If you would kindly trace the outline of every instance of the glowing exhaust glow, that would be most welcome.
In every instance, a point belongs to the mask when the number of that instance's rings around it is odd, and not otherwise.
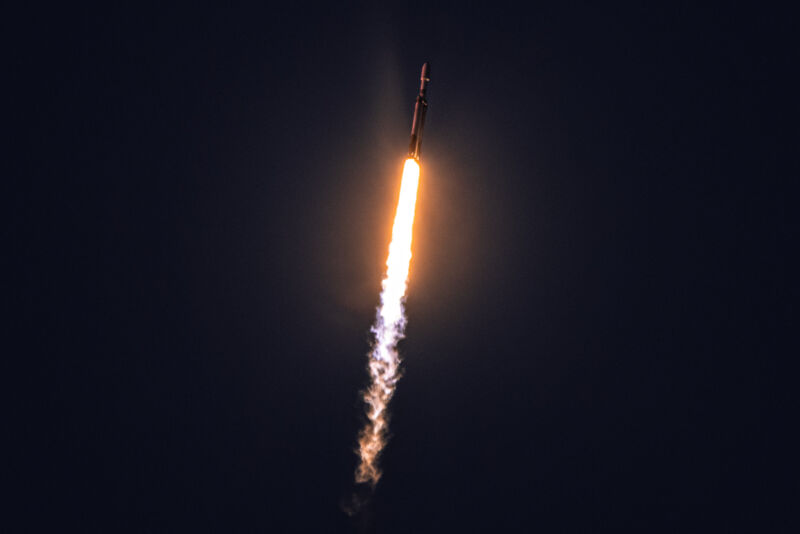
[[[400,194],[392,231],[392,239],[389,249],[386,275],[382,283],[382,290],[375,323],[372,328],[375,338],[368,364],[371,381],[363,397],[366,404],[367,423],[359,435],[359,449],[360,463],[356,471],[356,482],[376,485],[382,473],[377,464],[378,458],[386,443],[388,423],[387,406],[394,393],[396,383],[400,376],[399,369],[400,361],[396,344],[403,338],[406,321],[403,304],[407,288],[411,251],[412,233],[419,177],[419,164],[413,159],[407,159],[404,167]]]

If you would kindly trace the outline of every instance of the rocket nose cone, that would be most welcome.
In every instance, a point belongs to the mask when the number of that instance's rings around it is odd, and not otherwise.
[[[429,81],[430,77],[430,64],[427,62],[423,64],[422,69],[421,78]]]

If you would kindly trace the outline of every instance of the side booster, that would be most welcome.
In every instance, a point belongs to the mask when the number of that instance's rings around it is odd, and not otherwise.
[[[416,101],[413,119],[408,156],[419,162],[421,150],[421,146],[425,116],[428,105],[426,98],[427,85],[430,81],[430,66],[427,62],[422,65],[420,89]]]

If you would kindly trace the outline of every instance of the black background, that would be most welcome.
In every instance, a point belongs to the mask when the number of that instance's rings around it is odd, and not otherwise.
[[[788,216],[797,203],[788,183],[796,178],[796,96],[791,81],[797,69],[796,25],[788,12],[759,4],[704,9],[682,2],[663,7],[566,4],[510,10],[502,6],[266,6],[248,10],[35,8],[7,17],[6,49],[13,97],[6,100],[11,158],[4,263],[17,268],[6,278],[8,411],[10,520],[35,531],[128,532],[505,532],[638,532],[787,531],[796,511],[798,491],[792,436],[799,412],[787,360],[796,356],[796,267],[788,261],[798,235]],[[382,463],[386,471],[371,504],[354,524],[339,507],[351,492],[366,359],[420,69],[425,60],[433,64],[408,301],[408,337],[400,345],[406,371],[391,407],[393,436]]]

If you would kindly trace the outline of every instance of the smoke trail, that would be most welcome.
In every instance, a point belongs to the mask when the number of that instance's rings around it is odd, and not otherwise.
[[[378,458],[387,441],[388,419],[387,406],[394,393],[396,383],[400,376],[400,360],[397,350],[397,344],[403,338],[406,321],[403,305],[406,292],[411,254],[412,231],[419,178],[419,164],[413,159],[407,159],[404,166],[400,195],[393,226],[386,271],[375,322],[371,330],[375,337],[368,364],[371,381],[363,396],[366,407],[367,422],[359,435],[359,454],[360,462],[355,475],[356,483],[369,483],[373,488],[382,475],[378,465]]]

